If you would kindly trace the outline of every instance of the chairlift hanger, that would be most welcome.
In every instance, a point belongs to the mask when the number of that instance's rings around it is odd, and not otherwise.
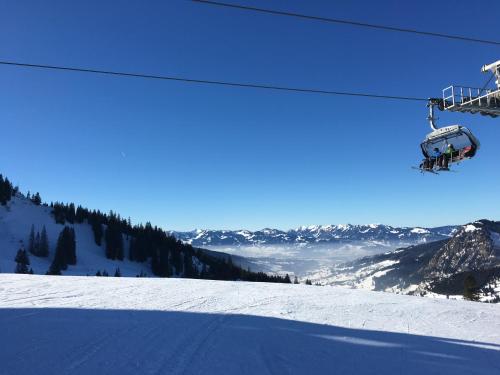
[[[432,131],[427,135],[420,145],[422,153],[425,158],[420,167],[421,171],[434,173],[442,171],[449,171],[449,166],[453,164],[458,164],[475,156],[480,147],[480,142],[469,129],[461,125],[453,125],[442,127],[437,127],[434,107],[444,111],[444,100],[436,98],[430,98],[427,105],[429,108],[429,114],[427,118]]]
[[[419,169],[424,172],[449,171],[448,165],[461,162],[474,157],[480,147],[479,141],[466,126],[454,125],[439,128],[436,124],[435,107],[442,111],[446,111],[479,114],[494,118],[500,115],[500,60],[491,64],[482,66],[481,71],[486,73],[491,72],[496,79],[495,83],[496,89],[489,89],[485,87],[481,89],[452,85],[444,89],[442,98],[429,98],[427,106],[429,111],[428,119],[432,132],[428,134],[420,146],[424,159]]]

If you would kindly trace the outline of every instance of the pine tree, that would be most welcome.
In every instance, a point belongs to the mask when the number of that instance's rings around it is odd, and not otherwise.
[[[79,205],[76,210],[75,221],[78,223],[83,223],[85,216],[85,210]]]
[[[287,283],[291,283],[291,282],[290,278],[288,274],[287,273],[284,279],[284,282]]]
[[[31,200],[34,204],[39,205],[41,204],[42,200],[40,194],[37,192],[36,194],[32,196]]]
[[[107,271],[105,269],[102,273],[102,276],[108,277],[109,275]]]
[[[75,207],[76,206],[72,203],[71,202],[67,208],[66,219],[69,223],[74,224],[76,216]]]
[[[28,249],[30,253],[35,254],[35,234],[34,225],[32,224],[29,236],[28,245]]]
[[[7,196],[6,192],[4,179],[2,175],[0,173],[0,204],[2,205],[6,205],[7,201],[6,196]]]
[[[58,224],[63,224],[63,226],[66,222],[67,211],[67,207],[61,203],[55,202],[57,203],[54,203],[52,212],[54,216],[55,222]]]
[[[67,239],[67,258],[68,264],[72,265],[76,265],[77,261],[76,252],[76,244],[75,233],[74,228],[68,228]]]
[[[96,276],[101,277],[102,275],[99,269],[96,273]]]
[[[61,269],[58,263],[54,261],[49,268],[49,269],[46,274],[47,275],[61,275]]]
[[[34,250],[33,254],[37,256],[39,256],[40,252],[40,234],[41,233],[37,232],[35,237]]]
[[[43,226],[40,238],[39,252],[38,256],[43,257],[47,257],[49,253],[49,245],[47,233],[45,226]]]
[[[15,273],[20,274],[28,274],[29,272],[27,265],[22,263],[18,263],[16,264]]]
[[[103,232],[102,225],[97,218],[93,218],[91,224],[94,236],[94,240],[97,246],[101,246],[102,242]]]
[[[115,272],[114,277],[121,277],[121,275],[120,268],[116,268]]]
[[[294,279],[294,284],[299,284],[299,282],[297,276],[295,276]]]
[[[5,206],[7,203],[15,193],[15,190],[10,182],[6,177],[5,180],[1,174],[0,175],[0,204]]]
[[[124,251],[123,238],[121,230],[119,224],[116,219],[112,219],[109,223],[105,231],[106,251],[106,258],[115,260],[113,259],[124,260]]]
[[[464,283],[464,291],[463,293],[464,299],[472,301],[477,301],[478,297],[476,292],[477,290],[477,286],[476,281],[473,275],[471,274],[470,274],[465,278]]]
[[[53,262],[54,268],[56,268],[60,270],[66,270],[67,268],[67,251],[65,233],[65,227],[61,232],[59,235],[56,246],[54,258]]]
[[[30,265],[30,263],[28,255],[26,251],[22,248],[20,248],[17,253],[15,258],[16,266],[15,273],[25,274],[29,273],[28,265]]]
[[[307,279],[306,280],[305,284],[308,285],[312,285],[312,284],[311,280]]]
[[[28,255],[24,249],[22,248],[20,248],[17,253],[15,258],[15,262],[27,265],[30,265],[30,263]]]
[[[136,247],[137,241],[134,237],[131,237],[129,241],[129,253],[128,251],[129,256],[129,260],[134,261],[136,260],[136,255],[137,251]]]
[[[77,260],[76,255],[76,247],[75,234],[74,229],[67,226],[65,226],[61,232],[58,239],[56,247],[54,259],[54,263],[58,266],[61,271],[67,269],[67,265],[75,265]]]

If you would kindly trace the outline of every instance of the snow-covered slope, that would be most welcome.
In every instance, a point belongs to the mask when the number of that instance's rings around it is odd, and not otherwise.
[[[37,276],[0,274],[0,371],[1,375],[56,374],[202,374],[209,375],[232,374],[385,374],[455,374],[500,374],[500,306],[448,300],[438,300],[332,287],[172,279],[153,279]]]
[[[16,265],[14,259],[17,251],[21,245],[27,246],[31,225],[34,225],[35,231],[41,231],[44,225],[48,234],[50,250],[48,259],[30,256],[30,264],[35,274],[45,274],[49,267],[53,257],[58,236],[64,226],[56,223],[51,213],[51,207],[35,205],[29,200],[18,194],[5,206],[0,206],[0,272],[7,273],[14,272]],[[126,261],[115,261],[106,258],[104,248],[95,244],[91,228],[88,224],[72,224],[75,230],[77,246],[77,265],[68,267],[64,275],[94,275],[98,271],[106,270],[111,274],[119,267],[123,276],[135,276],[143,272],[151,275],[149,264]],[[124,238],[126,250],[129,242]]]

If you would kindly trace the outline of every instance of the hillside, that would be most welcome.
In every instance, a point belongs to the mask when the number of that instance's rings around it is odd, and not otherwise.
[[[51,207],[35,204],[21,195],[17,195],[11,199],[6,206],[0,206],[0,272],[7,273],[13,273],[16,266],[14,259],[17,251],[21,246],[27,247],[31,226],[33,225],[36,231],[41,231],[45,225],[51,250],[48,258],[30,256],[30,265],[36,274],[44,274],[49,269],[58,237],[64,225],[55,223]],[[75,223],[71,225],[75,230],[77,242],[77,252],[78,260],[76,265],[68,267],[64,275],[95,275],[98,270],[112,272],[119,268],[124,276],[136,276],[142,272],[151,275],[150,266],[146,263],[131,262],[126,257],[123,261],[107,259],[102,246],[97,246],[94,240],[91,227],[86,223]],[[129,242],[125,238],[125,245],[128,250]]]
[[[22,194],[0,175],[0,272],[6,273],[31,271],[36,274],[93,275],[106,273],[110,275],[133,276],[186,277],[212,279],[281,282],[290,281],[284,276],[276,276],[253,272],[235,265],[229,256],[221,257],[179,241],[158,227],[153,227],[150,223],[134,225],[113,212],[106,214],[71,204],[54,203],[50,205],[43,204],[38,194],[29,197]],[[39,249],[42,237],[46,233],[47,255],[40,255]],[[18,261],[20,252],[29,260]],[[20,271],[20,264],[28,263],[24,270]],[[61,238],[64,227],[68,236]]]
[[[391,252],[363,258],[334,267],[312,276],[312,280],[321,280],[324,284],[339,285],[372,290],[435,296],[440,295],[455,298],[461,298],[465,288],[466,278],[470,283],[476,298],[482,301],[495,302],[500,302],[500,222],[481,220],[457,228],[453,236],[449,239],[404,248]]]
[[[334,373],[363,375],[372,374],[399,375],[444,374],[467,375],[494,374],[500,371],[500,306],[448,300],[438,300],[332,287],[177,279],[154,279],[5,275],[0,275],[0,321],[5,322],[2,326],[0,360],[2,374],[91,374],[103,373],[111,375],[144,374],[325,374]]]

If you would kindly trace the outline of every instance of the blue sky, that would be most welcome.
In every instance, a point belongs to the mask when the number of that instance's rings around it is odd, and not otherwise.
[[[500,120],[477,116],[439,113],[441,125],[458,123],[468,126],[483,143],[477,158],[458,166],[459,173],[423,176],[409,167],[419,164],[419,143],[428,131],[425,103],[403,102],[208,86],[74,73],[22,69],[2,66],[0,70],[0,169],[24,190],[40,191],[44,200],[70,201],[106,211],[112,209],[137,222],[150,221],[167,229],[294,227],[301,225],[335,223],[379,223],[429,226],[462,223],[481,218],[499,219],[499,164]],[[452,83],[481,87],[489,77],[480,73],[481,65],[500,59],[500,49],[493,46],[329,24],[206,6],[181,0],[112,2],[4,1],[0,15],[0,59],[43,64],[65,65],[209,79],[424,97],[441,96],[441,89]],[[452,8],[444,2],[359,1],[355,2],[246,0],[244,4],[316,15],[492,39],[500,6],[490,1],[487,12],[466,2],[455,2]]]

